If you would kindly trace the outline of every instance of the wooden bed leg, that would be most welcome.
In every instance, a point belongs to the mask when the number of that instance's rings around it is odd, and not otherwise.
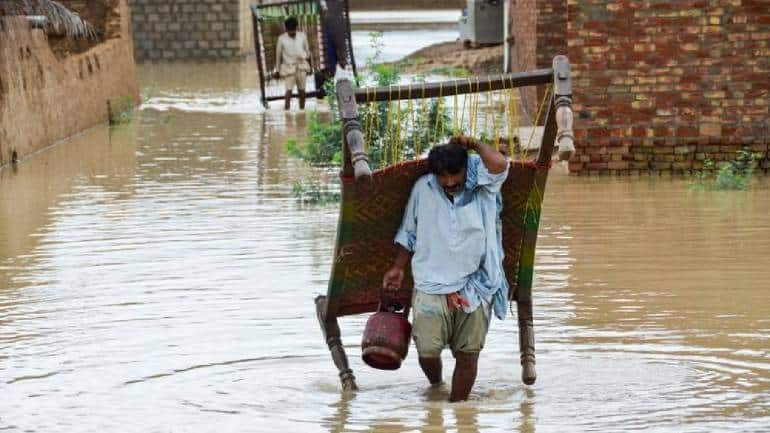
[[[328,320],[324,317],[326,308],[326,296],[317,296],[315,300],[317,317],[324,337],[330,350],[333,362],[338,369],[343,391],[354,391],[358,390],[352,370],[349,367],[348,360],[341,341],[340,334],[340,329],[336,317]]]
[[[521,300],[517,301],[518,322],[519,330],[519,342],[522,371],[522,380],[525,384],[530,385],[534,384],[536,380],[535,359],[534,329],[533,322],[533,311],[531,299],[525,301]]]

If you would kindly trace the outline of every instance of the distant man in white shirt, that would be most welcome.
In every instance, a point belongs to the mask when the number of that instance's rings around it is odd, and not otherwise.
[[[285,20],[284,24],[286,31],[278,39],[276,50],[276,70],[274,74],[276,78],[283,78],[285,86],[285,110],[289,110],[292,93],[295,86],[298,90],[300,109],[304,109],[306,96],[305,91],[305,86],[307,74],[311,71],[310,62],[310,55],[308,43],[306,35],[302,31],[297,31],[298,23],[297,18],[292,16]]]

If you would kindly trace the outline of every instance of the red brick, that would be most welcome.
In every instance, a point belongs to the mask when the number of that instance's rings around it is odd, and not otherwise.
[[[676,130],[676,136],[679,137],[692,137],[697,136],[699,132],[698,129],[692,126],[679,126]]]
[[[611,170],[627,170],[629,167],[629,162],[625,161],[611,161],[607,163],[607,168]]]
[[[721,159],[733,157],[734,147],[765,145],[757,151],[768,157],[767,125],[770,105],[768,77],[770,73],[770,12],[765,1],[718,2],[702,0],[663,1],[577,0],[569,4],[569,15],[566,0],[517,0],[510,22],[516,34],[516,44],[512,45],[513,70],[519,71],[550,67],[554,53],[564,53],[570,58],[573,74],[575,126],[579,159],[597,165],[578,168],[587,173],[605,173],[629,170],[649,170],[645,157],[659,156],[653,169],[686,172],[691,159],[713,152]],[[543,90],[523,89],[522,96],[529,112],[535,112]],[[602,166],[608,162],[633,162],[627,168]],[[580,111],[589,112],[589,118],[581,118]],[[707,153],[703,148],[717,148]],[[724,153],[719,146],[728,146]],[[649,149],[649,154],[639,149]]]

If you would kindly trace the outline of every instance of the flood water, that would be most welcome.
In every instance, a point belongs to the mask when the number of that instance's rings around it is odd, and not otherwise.
[[[580,178],[554,174],[548,183],[537,253],[534,292],[538,380],[531,388],[521,384],[515,320],[494,321],[481,360],[477,384],[468,403],[446,404],[448,390],[428,391],[413,348],[402,369],[390,373],[363,366],[358,345],[366,315],[340,319],[344,342],[361,390],[354,395],[341,394],[337,375],[315,319],[312,299],[325,291],[336,228],[338,206],[300,206],[290,194],[296,179],[329,179],[329,172],[309,169],[286,155],[284,141],[304,133],[304,114],[259,110],[253,69],[236,65],[142,66],[139,71],[143,87],[153,87],[154,96],[129,126],[96,128],[0,172],[0,430],[16,432],[403,432],[557,432],[642,430],[660,432],[765,432],[770,430],[770,218],[769,181],[761,178],[751,192],[690,191],[686,178]],[[445,379],[454,362],[445,354]]]

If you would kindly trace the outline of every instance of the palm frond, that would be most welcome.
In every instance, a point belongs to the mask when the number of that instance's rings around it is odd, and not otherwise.
[[[98,39],[99,33],[95,27],[89,23],[60,3],[52,0],[11,0],[9,1],[0,1],[0,14],[13,15],[45,15],[48,19],[48,24],[45,30],[51,34],[63,35],[73,38],[79,38]]]

